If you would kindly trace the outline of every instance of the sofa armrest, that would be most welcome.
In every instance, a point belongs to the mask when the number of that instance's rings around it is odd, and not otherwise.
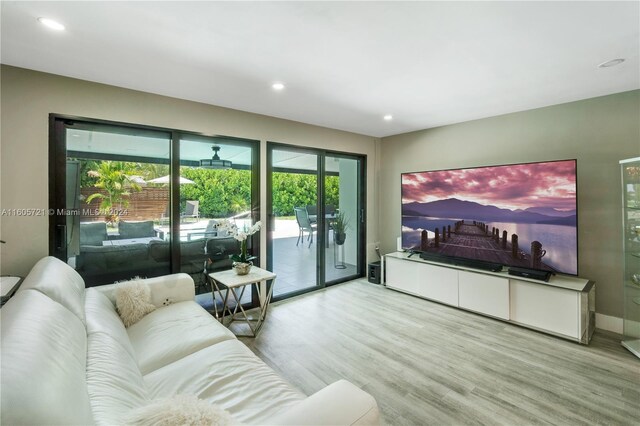
[[[172,303],[187,301],[194,301],[195,297],[195,286],[192,277],[184,273],[174,274],[151,278],[142,280],[147,283],[151,291],[151,303],[157,307],[162,307],[167,299]],[[103,293],[115,304],[115,289],[118,284],[107,285],[92,287]]]
[[[373,397],[346,380],[339,380],[301,401],[296,405],[270,419],[267,423],[273,425],[379,425],[379,412],[377,404]]]

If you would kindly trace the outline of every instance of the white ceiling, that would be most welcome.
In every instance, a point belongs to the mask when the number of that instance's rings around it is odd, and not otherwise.
[[[640,2],[42,2],[1,2],[1,63],[284,118],[379,137],[630,90],[640,88]],[[65,32],[53,32],[35,21],[40,15],[55,19],[67,26]],[[626,58],[625,63],[613,68],[596,68],[599,63],[616,58]],[[275,81],[285,82],[286,89],[277,93],[269,86]],[[386,113],[395,116],[390,123],[381,119]]]

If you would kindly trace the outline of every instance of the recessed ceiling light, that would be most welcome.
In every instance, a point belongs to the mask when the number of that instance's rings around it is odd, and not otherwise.
[[[618,58],[616,59],[610,60],[602,63],[597,66],[600,68],[606,68],[615,66],[620,64],[624,62],[626,60],[623,58]]]
[[[54,30],[61,31],[65,29],[65,26],[62,24],[49,18],[39,17],[38,20],[40,23],[49,28]]]
[[[393,116],[389,114],[385,115],[384,115],[383,119],[386,121],[391,121],[393,118]]]
[[[283,90],[285,87],[285,85],[284,84],[280,82],[277,82],[272,84],[272,88],[277,91]]]

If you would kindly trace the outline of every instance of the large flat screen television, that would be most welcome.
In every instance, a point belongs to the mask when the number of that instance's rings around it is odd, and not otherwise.
[[[490,262],[510,266],[542,270],[574,275],[578,273],[576,160],[551,161],[459,169],[403,173],[401,177],[402,205],[402,245],[404,249],[431,253],[444,258],[448,256]]]

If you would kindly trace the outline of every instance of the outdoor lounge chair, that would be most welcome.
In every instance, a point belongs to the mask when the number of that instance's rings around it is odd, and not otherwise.
[[[187,237],[188,241],[189,241],[201,238],[207,238],[224,237],[228,236],[228,232],[223,230],[219,230],[219,226],[222,220],[212,219],[208,221],[207,226],[205,230],[196,230],[192,232],[187,232]]]
[[[186,205],[185,210],[183,214],[181,214],[181,222],[185,220],[187,218],[195,218],[197,223],[199,219],[199,201],[197,200],[188,200],[187,202],[186,200]]]
[[[165,210],[162,214],[158,221],[160,225],[169,224],[170,222],[170,212],[171,206],[168,202]]]

